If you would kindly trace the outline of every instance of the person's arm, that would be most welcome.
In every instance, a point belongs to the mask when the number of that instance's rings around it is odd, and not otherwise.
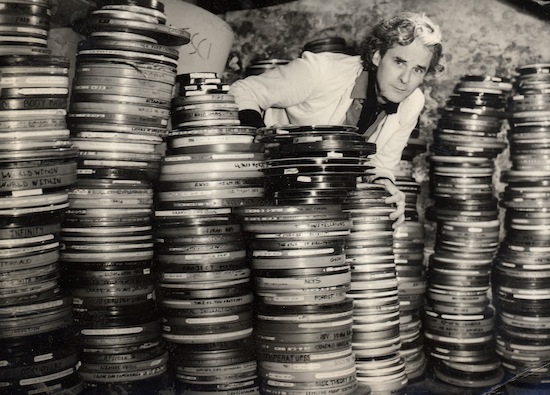
[[[401,104],[397,114],[391,115],[393,117],[398,117],[399,121],[395,123],[397,129],[391,130],[384,126],[380,134],[372,142],[376,143],[376,153],[370,157],[369,165],[374,166],[374,169],[370,170],[367,178],[367,182],[372,182],[378,178],[387,178],[394,182],[395,178],[394,172],[401,159],[403,151],[407,144],[411,134],[417,124],[421,112],[424,106],[424,96],[420,90],[417,90]]]
[[[230,87],[229,94],[233,95],[238,106],[241,123],[255,126],[259,123],[264,112],[270,107],[285,108],[302,103],[307,101],[317,86],[322,83],[326,67],[322,67],[326,61],[322,54],[316,54],[305,51],[302,56],[286,64],[267,71],[259,75],[251,76],[234,82]]]
[[[416,125],[417,119],[404,125],[398,129],[391,140],[377,148],[377,152],[371,162],[375,167],[373,174],[368,177],[371,182],[384,185],[386,189],[392,196],[386,198],[385,203],[390,205],[395,204],[396,208],[390,215],[390,219],[394,221],[392,226],[394,229],[405,221],[405,194],[399,190],[395,184],[395,177],[394,170],[401,159],[402,153],[407,143],[411,133]]]
[[[386,198],[385,203],[389,205],[396,204],[396,209],[390,214],[389,218],[394,221],[392,225],[394,229],[405,221],[405,207],[406,203],[405,198],[405,194],[397,188],[393,181],[387,178],[381,177],[374,180],[373,183],[380,184],[384,185],[385,189],[392,195],[390,197]]]
[[[377,143],[377,151],[370,160],[369,164],[374,166],[374,169],[369,170],[369,176],[365,177],[367,182],[382,184],[391,195],[384,201],[388,204],[395,204],[397,209],[390,215],[390,219],[394,220],[393,228],[395,228],[405,221],[405,194],[399,190],[395,184],[395,177],[394,170],[402,158],[402,153],[407,144],[411,134],[417,123],[421,111],[424,105],[424,96],[420,91],[416,91],[409,99],[406,103],[403,103],[404,107],[400,109],[404,113],[395,115],[400,117],[399,128],[392,133],[388,131],[389,135],[379,136],[383,141],[382,145]]]

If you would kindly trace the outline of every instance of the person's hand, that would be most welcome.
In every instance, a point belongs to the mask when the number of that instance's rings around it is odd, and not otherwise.
[[[405,221],[405,194],[396,187],[394,183],[390,180],[386,178],[381,178],[374,180],[374,184],[375,183],[384,185],[386,189],[391,195],[390,197],[386,198],[385,203],[388,204],[396,204],[396,209],[390,214],[389,218],[395,222],[392,225],[393,229],[397,228],[399,225]]]
[[[250,109],[239,110],[238,115],[241,126],[248,126],[257,128],[261,128],[266,126],[263,120],[262,116],[258,111]]]

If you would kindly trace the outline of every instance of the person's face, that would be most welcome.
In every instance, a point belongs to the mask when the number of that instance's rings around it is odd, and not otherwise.
[[[377,66],[376,76],[378,100],[382,103],[389,102],[399,103],[409,96],[424,80],[432,58],[432,51],[417,39],[407,46],[397,45],[390,49],[382,56],[378,50],[373,54],[373,64]]]

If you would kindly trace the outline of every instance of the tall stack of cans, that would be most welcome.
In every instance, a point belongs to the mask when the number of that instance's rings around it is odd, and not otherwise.
[[[548,303],[550,297],[549,252],[550,215],[548,209],[550,170],[548,163],[550,136],[550,63],[521,65],[517,70],[514,95],[509,100],[510,128],[509,134],[511,169],[502,173],[501,179],[506,185],[501,195],[501,205],[506,208],[505,229],[506,234],[495,262],[493,284],[494,302],[497,309],[497,352],[502,358],[502,364],[507,373],[515,378],[514,385],[520,387],[537,387],[542,391],[549,391],[550,375],[547,365],[550,358],[550,344],[548,340],[550,319]]]
[[[172,102],[172,128],[166,139],[167,151],[162,161],[160,177],[156,190],[155,223],[155,269],[158,304],[162,320],[162,332],[169,345],[172,364],[175,370],[176,392],[186,394],[237,393],[258,394],[257,369],[253,344],[253,299],[249,265],[246,259],[246,245],[240,222],[234,212],[235,208],[259,203],[263,198],[263,147],[255,142],[256,128],[241,127],[234,98],[227,93],[227,87],[215,73],[197,72],[177,75],[177,95]]]
[[[266,205],[238,209],[244,229],[249,237],[248,251],[253,273],[256,301],[256,318],[255,335],[261,394],[335,393],[352,394],[358,387],[351,334],[353,318],[353,300],[347,296],[350,288],[350,267],[345,258],[345,241],[351,227],[350,215],[342,211],[342,205],[355,189],[358,175],[364,174],[369,167],[367,157],[375,151],[374,145],[366,143],[355,132],[353,127],[334,125],[319,126],[307,125],[262,128],[258,132],[258,139],[265,147]]]
[[[76,160],[78,152],[70,141],[65,119],[68,97],[69,75],[69,62],[67,58],[51,56],[47,44],[50,15],[48,1],[30,2],[0,2],[0,6],[0,127],[0,387],[3,393],[16,394],[79,394],[85,386],[78,372],[78,355],[75,341],[71,298],[61,291],[59,281],[60,232],[63,215],[68,206],[68,190],[76,181]]]
[[[506,142],[500,139],[505,117],[505,104],[512,85],[510,80],[491,76],[464,76],[457,85],[442,113],[431,148],[430,165],[430,191],[434,204],[428,214],[428,218],[438,223],[434,252],[429,258],[427,302],[425,309],[425,334],[434,374],[443,383],[466,389],[480,390],[498,384],[504,376],[498,356],[495,351],[494,312],[489,296],[492,261],[498,248],[500,228],[498,202],[494,194],[493,176],[496,158],[506,146]]]
[[[78,153],[69,140],[69,132],[65,125],[65,118],[68,93],[68,59],[43,55],[5,55],[0,57],[0,98],[2,109],[0,113],[0,161],[2,170],[0,176],[0,244],[2,248],[0,255],[0,304],[2,348],[1,360],[5,361],[2,370],[1,386],[11,393],[19,393],[67,390],[77,394],[82,388],[82,382],[76,371],[78,359],[74,337],[71,301],[59,288],[59,268],[60,232],[63,215],[69,204],[67,191],[76,181],[76,160]],[[55,86],[49,88],[49,81]]]
[[[415,128],[403,152],[399,168],[395,175],[396,177],[395,184],[401,192],[405,193],[405,221],[393,233],[393,249],[398,283],[400,310],[400,336],[402,345],[399,354],[405,360],[407,377],[411,381],[422,377],[425,371],[426,363],[422,333],[421,311],[425,303],[426,279],[424,260],[425,236],[424,224],[420,220],[418,209],[418,198],[421,192],[421,187],[415,178],[413,160],[419,155],[425,152],[427,148],[426,142],[419,137],[419,129]]]
[[[408,380],[405,371],[405,360],[398,355],[401,348],[400,327],[400,306],[398,294],[398,284],[393,249],[393,237],[392,220],[388,217],[394,208],[384,203],[389,195],[383,185],[360,182],[343,207],[344,212],[349,214],[353,222],[351,233],[346,240],[346,261],[351,265],[351,286],[348,295],[354,300],[353,319],[353,349],[356,356],[357,376],[359,381],[368,385],[373,394],[399,394],[404,393]]]
[[[63,247],[61,258],[64,274],[64,286],[72,291],[74,312],[78,330],[76,338],[82,363],[80,370],[90,393],[104,394],[115,386],[129,393],[148,390],[152,392],[169,385],[168,353],[161,337],[161,325],[154,301],[154,280],[152,274],[153,244],[153,184],[159,173],[161,144],[166,133],[179,53],[172,47],[189,43],[189,33],[165,25],[164,5],[154,0],[135,1],[101,0],[86,17],[74,22],[74,29],[87,37],[79,43],[68,118],[72,141],[79,149],[77,183],[69,195],[70,205],[61,232]]]

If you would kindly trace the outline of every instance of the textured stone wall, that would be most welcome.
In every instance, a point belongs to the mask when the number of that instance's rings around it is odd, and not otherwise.
[[[272,58],[291,59],[299,56],[305,43],[318,38],[329,36],[340,36],[346,39],[348,46],[354,48],[371,26],[380,19],[402,11],[424,12],[441,27],[444,38],[444,51],[447,63],[447,74],[438,80],[427,80],[423,88],[426,95],[426,105],[420,121],[421,136],[429,144],[432,139],[431,133],[437,121],[437,109],[445,104],[455,85],[462,76],[470,74],[493,75],[513,78],[516,66],[539,62],[550,63],[550,22],[510,4],[504,0],[299,0],[287,4],[245,11],[227,12],[225,19],[235,31],[235,39],[224,77],[230,82],[243,77],[246,66],[256,59],[267,59]],[[419,206],[421,213],[430,203],[427,182],[427,165],[424,154],[415,159],[415,174],[417,181],[422,182],[422,195]],[[497,171],[495,175],[495,187],[498,192],[502,187],[498,181],[499,172],[508,166],[507,150],[497,158]],[[433,234],[431,224],[427,223],[428,237]],[[504,130],[501,138],[507,138]]]
[[[500,0],[321,0],[300,0],[287,4],[246,11],[229,12],[225,18],[235,31],[235,39],[228,63],[226,78],[231,81],[244,76],[244,68],[256,58],[274,58],[291,59],[299,56],[305,43],[316,38],[337,35],[345,38],[349,46],[354,47],[361,39],[369,28],[381,18],[403,11],[424,12],[441,27],[444,37],[444,51],[448,66],[446,75],[440,79],[427,81],[424,87],[427,101],[423,122],[424,129],[433,125],[436,107],[442,105],[461,76],[468,74],[484,74],[512,77],[517,66],[535,62],[550,62],[550,23]]]

